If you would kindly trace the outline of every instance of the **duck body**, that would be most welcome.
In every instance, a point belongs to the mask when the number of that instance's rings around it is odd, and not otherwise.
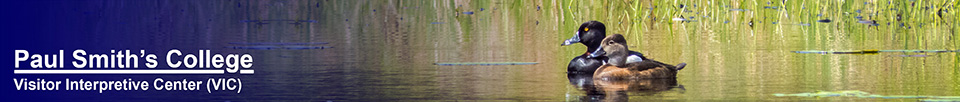
[[[632,63],[628,63],[622,66],[617,66],[609,64],[603,65],[596,70],[593,78],[596,80],[622,80],[645,79],[676,78],[677,68],[678,67],[652,60],[646,60],[640,62]]]
[[[639,79],[672,78],[675,78],[677,72],[685,66],[685,63],[682,63],[677,66],[667,64],[654,60],[648,59],[638,52],[630,51],[627,47],[625,38],[619,34],[616,34],[609,36],[602,40],[601,47],[593,52],[589,57],[605,57],[607,63],[597,68],[597,69],[594,73],[594,80],[616,80]]]
[[[585,55],[578,56],[573,58],[568,65],[568,71],[566,71],[570,74],[591,74],[595,72],[597,68],[598,68],[603,65],[604,65],[604,60],[606,60],[606,58],[604,57],[588,58],[589,54],[583,54]]]
[[[577,43],[581,43],[588,48],[587,49],[584,54],[573,58],[569,63],[567,69],[569,74],[593,74],[596,70],[598,68],[603,65],[603,61],[607,60],[606,57],[588,57],[591,51],[593,51],[600,48],[600,41],[606,36],[605,31],[605,25],[600,22],[596,21],[590,21],[582,24],[577,31],[574,36],[566,40],[561,44],[562,46],[571,45]]]

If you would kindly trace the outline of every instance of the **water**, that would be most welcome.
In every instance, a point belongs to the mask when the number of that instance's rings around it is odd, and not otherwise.
[[[760,9],[764,4],[713,2],[712,6],[686,7],[688,12],[681,12],[667,4],[689,4],[712,5],[700,2],[674,3],[629,2],[527,1],[510,2],[486,1],[396,1],[384,2],[362,1],[320,1],[320,8],[304,7],[308,10],[320,10],[316,17],[321,22],[306,27],[311,31],[294,36],[272,36],[283,40],[331,42],[338,49],[278,51],[261,51],[268,56],[303,56],[296,58],[268,58],[265,63],[275,63],[281,71],[265,72],[267,79],[283,79],[264,83],[285,83],[280,85],[265,86],[266,92],[293,91],[298,94],[283,94],[270,97],[318,100],[537,100],[560,101],[607,100],[760,100],[768,101],[801,100],[888,101],[918,100],[914,99],[887,99],[840,97],[817,98],[803,97],[778,97],[771,94],[842,90],[856,90],[887,95],[921,95],[954,96],[960,95],[960,76],[957,53],[881,53],[869,55],[815,54],[797,54],[789,51],[808,50],[911,49],[957,49],[956,23],[931,23],[957,20],[951,16],[941,19],[914,18],[908,21],[895,22],[888,16],[898,12],[919,12],[918,17],[930,12],[921,10],[883,11],[874,18],[880,23],[909,23],[917,27],[908,28],[890,25],[873,26],[859,23],[854,15],[871,15],[867,13],[853,13],[854,8],[870,8],[883,5],[864,5],[844,4],[839,8],[829,1],[819,5],[791,3],[779,10],[775,9]],[[583,45],[559,46],[563,39],[571,37],[579,24],[591,20],[596,20],[606,23],[609,33],[626,34],[633,48],[653,59],[674,64],[682,62],[688,63],[687,69],[681,71],[676,80],[640,80],[636,82],[623,82],[597,87],[585,87],[569,80],[565,70],[567,62],[573,57],[584,52]],[[431,64],[438,62],[540,62],[534,65],[494,66],[439,66]],[[681,23],[668,20],[680,14],[698,22]],[[261,2],[265,4],[297,5],[302,2]],[[746,25],[747,21],[768,22],[783,22],[780,24],[758,23],[752,27]],[[926,57],[899,57],[913,54],[926,54]],[[815,22],[825,18],[834,19],[829,23]],[[816,13],[823,13],[828,17],[816,17]],[[926,23],[926,27],[920,28],[918,23]],[[729,9],[750,9],[741,11]],[[357,19],[347,21],[337,19]]]
[[[833,101],[914,101],[920,99],[912,98],[893,99],[844,97],[781,97],[773,95],[822,91],[856,90],[885,95],[911,95],[960,96],[960,53],[799,54],[790,51],[813,50],[831,51],[875,49],[886,50],[955,50],[960,47],[955,6],[941,1],[892,1],[851,1],[844,3],[829,1],[772,1],[702,1],[698,2],[676,1],[390,1],[324,1],[235,1],[201,2],[186,7],[182,12],[200,16],[173,19],[221,18],[210,24],[209,32],[222,32],[198,37],[196,42],[185,41],[181,43],[199,43],[217,48],[233,46],[229,42],[328,42],[323,49],[303,49],[241,50],[257,56],[257,74],[243,77],[250,82],[242,95],[211,98],[233,100],[269,100],[286,99],[312,101],[367,100],[371,101],[424,100],[513,100],[580,101],[599,100],[660,101],[664,100],[697,101],[737,100],[762,101],[828,100]],[[566,65],[575,56],[585,53],[583,45],[559,46],[563,39],[571,37],[580,23],[595,20],[606,23],[608,34],[625,34],[632,50],[641,52],[649,58],[672,64],[684,62],[688,64],[676,79],[642,80],[623,82],[608,82],[584,83],[566,74]],[[539,62],[533,65],[461,66],[437,66],[441,62]],[[875,20],[878,25],[859,23],[858,15],[865,20]],[[941,17],[936,9],[949,9]],[[683,15],[684,22],[670,20]],[[243,22],[250,20],[277,20],[259,22]],[[231,41],[210,40],[212,36]],[[817,22],[828,18],[833,22]]]

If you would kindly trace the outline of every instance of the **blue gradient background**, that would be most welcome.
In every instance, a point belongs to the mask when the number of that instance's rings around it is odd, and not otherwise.
[[[207,93],[206,90],[190,92],[178,91],[158,91],[151,89],[147,91],[106,91],[102,94],[95,91],[66,91],[63,87],[58,91],[17,91],[10,79],[15,78],[29,78],[34,81],[36,77],[61,81],[65,78],[75,79],[116,81],[128,78],[147,81],[152,84],[154,78],[161,77],[167,80],[177,80],[185,78],[189,80],[203,80],[214,77],[230,77],[247,79],[262,74],[248,75],[13,75],[14,54],[9,54],[18,49],[28,50],[32,54],[54,54],[59,50],[64,50],[65,56],[65,69],[75,69],[69,64],[73,59],[69,54],[76,49],[85,49],[88,54],[95,53],[104,54],[113,49],[118,50],[128,49],[132,52],[141,49],[158,56],[158,61],[162,61],[167,50],[174,49],[179,49],[185,53],[196,53],[198,49],[209,49],[216,53],[248,53],[243,51],[225,48],[216,44],[231,42],[243,42],[228,37],[232,35],[240,35],[239,30],[235,32],[224,32],[205,30],[215,26],[219,27],[220,31],[230,31],[231,26],[242,25],[239,17],[228,18],[218,17],[189,17],[202,12],[241,12],[239,11],[205,11],[195,10],[196,6],[201,5],[220,3],[229,3],[243,5],[237,1],[48,1],[44,0],[36,1],[27,1],[0,1],[5,21],[0,28],[3,32],[3,50],[9,53],[4,55],[7,70],[2,72],[6,81],[1,85],[5,98],[14,101],[34,101],[38,100],[55,101],[140,101],[149,100],[164,101],[187,100],[227,101],[260,100],[283,100],[281,99],[256,99],[256,93],[261,93],[255,87],[245,86],[242,93],[221,92]],[[245,85],[256,84],[258,80],[244,80]],[[169,68],[163,63],[156,69],[164,69]],[[28,62],[23,62],[21,68],[29,68]],[[255,61],[253,69],[260,67]],[[141,69],[145,69],[141,59]],[[267,86],[271,83],[259,83]],[[257,55],[253,54],[255,60]]]

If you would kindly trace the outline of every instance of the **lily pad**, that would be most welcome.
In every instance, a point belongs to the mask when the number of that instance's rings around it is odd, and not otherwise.
[[[810,54],[873,54],[885,52],[891,52],[912,53],[939,53],[956,52],[960,52],[960,50],[882,50],[872,49],[869,49],[865,50],[856,50],[836,51],[821,51],[817,50],[799,51],[791,51],[795,53]]]
[[[790,96],[797,97],[848,97],[869,98],[895,99],[920,99],[923,101],[960,101],[960,96],[938,96],[916,95],[884,95],[870,94],[870,93],[857,90],[846,90],[842,91],[819,91],[808,93],[803,93],[787,94],[777,93],[772,95],[782,97],[792,97]]]

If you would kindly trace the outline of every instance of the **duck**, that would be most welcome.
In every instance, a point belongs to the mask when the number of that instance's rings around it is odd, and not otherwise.
[[[593,74],[596,69],[600,67],[606,59],[605,57],[592,57],[588,58],[591,52],[599,48],[601,41],[606,35],[606,29],[604,24],[598,21],[589,21],[581,24],[581,25],[577,30],[573,37],[565,40],[561,45],[562,46],[572,45],[578,43],[580,43],[587,47],[587,49],[584,53],[579,56],[574,57],[568,64],[567,69],[568,74]]]
[[[686,63],[677,64],[676,66],[667,64],[644,57],[639,52],[631,51],[629,50],[624,37],[620,34],[613,34],[615,35],[608,36],[603,39],[601,43],[601,47],[597,49],[588,56],[588,58],[601,57],[608,59],[604,61],[605,64],[597,68],[593,76],[594,80],[624,80],[645,79],[676,78],[677,72],[685,67]],[[634,57],[633,59],[640,59],[638,60],[630,60]]]

